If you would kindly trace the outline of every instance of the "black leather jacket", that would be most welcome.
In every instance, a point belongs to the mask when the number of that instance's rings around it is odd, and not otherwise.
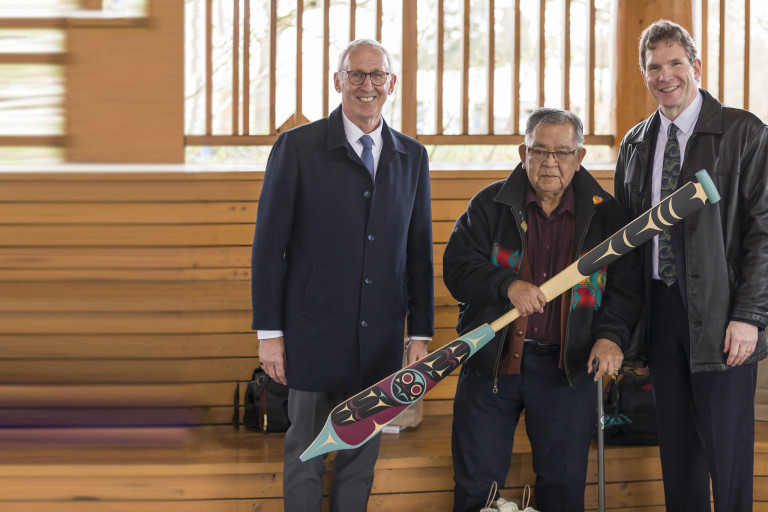
[[[679,277],[683,298],[687,305],[691,340],[690,365],[692,372],[725,370],[727,355],[723,351],[726,327],[731,319],[761,325],[756,349],[745,363],[755,362],[768,356],[765,327],[768,322],[768,127],[750,112],[724,106],[704,90],[700,89],[703,96],[702,110],[686,146],[679,187],[691,180],[700,169],[707,169],[722,198],[719,203],[705,207],[674,226],[672,236],[677,267],[686,269]],[[650,173],[660,118],[658,111],[628,132],[621,144],[616,167],[614,195],[624,208],[631,219],[650,208]],[[646,298],[650,287],[650,243],[642,252],[646,273]]]
[[[444,253],[444,281],[452,296],[460,302],[457,330],[462,335],[483,324],[494,321],[512,307],[505,291],[514,279],[519,279],[520,269],[500,261],[498,248],[512,257],[503,261],[520,262],[525,251],[524,229],[527,213],[525,201],[527,173],[519,164],[507,180],[497,182],[480,191],[470,202],[467,211],[458,219]],[[595,341],[602,337],[616,342],[628,358],[638,349],[630,346],[630,334],[640,308],[641,294],[637,251],[633,251],[592,275],[562,296],[569,304],[567,325],[563,343],[563,357],[565,373],[572,387],[592,377],[586,372],[589,354]],[[622,208],[582,166],[570,184],[574,187],[575,207],[573,261],[612,235],[626,224]],[[505,329],[501,329],[492,341],[469,359],[466,364],[488,378],[495,379],[501,355]],[[594,301],[583,300],[584,294],[592,294]]]

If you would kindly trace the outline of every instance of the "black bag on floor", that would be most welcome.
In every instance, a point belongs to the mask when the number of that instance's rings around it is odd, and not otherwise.
[[[651,384],[651,377],[647,368],[622,367],[617,378],[609,381],[604,391],[604,412],[605,418],[604,439],[605,445],[658,445],[658,439],[655,408]]]
[[[243,423],[248,430],[262,432],[286,432],[290,424],[288,417],[288,387],[273,381],[261,367],[255,369],[251,380],[245,390]]]

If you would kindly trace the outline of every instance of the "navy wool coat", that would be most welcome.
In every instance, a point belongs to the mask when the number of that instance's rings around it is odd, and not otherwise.
[[[309,391],[359,391],[401,368],[406,317],[409,335],[433,335],[433,269],[428,156],[422,144],[382,124],[383,147],[377,169],[375,185],[364,165],[346,140],[340,106],[327,117],[282,133],[269,155],[259,202],[252,256],[252,277],[253,329],[284,331],[288,387]]]

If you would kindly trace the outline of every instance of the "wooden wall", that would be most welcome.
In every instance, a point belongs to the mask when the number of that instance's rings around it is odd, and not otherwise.
[[[0,341],[4,349],[0,365],[0,427],[72,426],[117,427],[224,424],[231,421],[233,393],[238,382],[242,388],[258,364],[256,336],[250,329],[250,249],[262,174],[255,172],[98,172],[0,173],[0,315]],[[485,185],[508,175],[504,171],[433,172],[432,182],[436,275],[436,334],[431,349],[455,340],[456,305],[442,283],[442,252],[456,218],[464,211],[468,198]],[[426,401],[425,414],[449,414],[455,383],[455,375],[433,391]],[[598,171],[610,190],[609,172]]]

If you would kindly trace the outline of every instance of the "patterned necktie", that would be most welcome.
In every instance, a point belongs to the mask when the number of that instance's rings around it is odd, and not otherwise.
[[[678,128],[672,122],[668,129],[668,139],[664,151],[661,181],[661,201],[673,193],[677,187],[681,164],[681,154],[677,136]],[[671,232],[668,228],[660,234],[658,240],[658,271],[660,279],[668,286],[672,286],[677,279],[671,237]]]
[[[369,135],[365,134],[359,138],[359,142],[363,145],[363,150],[361,154],[361,159],[371,176],[372,180],[376,181],[375,180],[374,163],[372,151],[372,139]]]

